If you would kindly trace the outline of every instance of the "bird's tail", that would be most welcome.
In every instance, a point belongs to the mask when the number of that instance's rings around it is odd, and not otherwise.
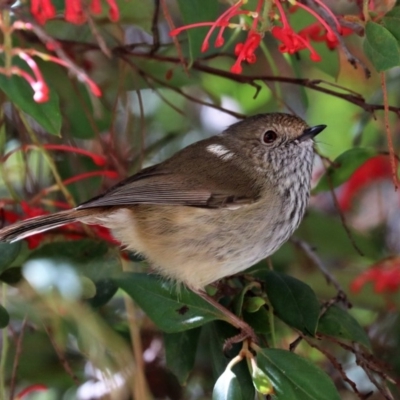
[[[36,234],[62,226],[88,217],[88,210],[77,210],[73,209],[59,212],[53,214],[40,216],[18,222],[12,225],[6,227],[0,230],[0,241],[10,242],[14,242]]]

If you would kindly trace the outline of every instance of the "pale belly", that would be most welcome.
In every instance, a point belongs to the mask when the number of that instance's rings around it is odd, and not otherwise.
[[[242,271],[274,252],[289,238],[295,228],[286,226],[287,216],[283,215],[281,204],[274,205],[270,203],[267,208],[260,204],[246,205],[237,210],[221,209],[209,209],[175,206],[156,206],[144,205],[136,206],[131,209],[119,209],[101,223],[112,229],[115,237],[128,249],[144,255],[161,274],[195,289],[200,289],[209,284],[222,278]]]

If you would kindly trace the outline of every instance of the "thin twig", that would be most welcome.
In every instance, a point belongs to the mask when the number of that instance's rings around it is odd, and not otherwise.
[[[392,137],[390,129],[389,116],[389,110],[388,97],[386,83],[385,72],[381,72],[380,77],[381,75],[381,84],[383,96],[384,106],[384,114],[385,130],[387,138],[389,150],[391,167],[392,171],[392,179],[394,187],[397,192],[398,186],[397,167],[396,165],[395,154]]]
[[[14,355],[13,365],[10,383],[9,390],[9,399],[12,400],[14,399],[16,382],[17,372],[21,355],[22,351],[22,349],[23,339],[27,322],[27,317],[25,316],[22,323],[18,337],[16,345],[15,356]]]
[[[360,256],[364,256],[363,252],[361,250],[356,243],[354,238],[347,224],[346,219],[341,209],[334,189],[332,180],[330,175],[324,163],[327,180],[332,198],[334,203],[335,209],[336,209],[338,213],[343,227],[353,247]]]
[[[124,298],[127,316],[127,321],[131,338],[131,344],[135,362],[135,371],[132,377],[133,378],[131,387],[133,398],[136,400],[145,400],[149,398],[149,391],[145,377],[142,342],[140,335],[140,324],[136,317],[136,311],[134,301],[125,293]],[[121,256],[122,270],[127,272],[129,269],[126,261]]]
[[[169,89],[174,91],[189,100],[196,103],[209,107],[213,108],[235,117],[241,119],[245,118],[245,115],[234,111],[229,110],[217,105],[199,99],[186,93],[179,88],[175,87],[160,79],[155,77],[154,75],[150,75],[136,65],[127,57],[122,57],[125,61],[143,77],[148,78],[145,80],[153,80],[153,81],[169,88]]]
[[[316,349],[324,355],[331,363],[334,367],[339,373],[343,380],[349,384],[357,396],[361,400],[365,400],[367,397],[361,393],[359,391],[354,381],[351,380],[347,375],[341,363],[331,354],[328,351],[317,344],[309,338],[305,336],[303,337],[307,344]],[[366,394],[369,398],[370,393]]]
[[[72,369],[67,359],[62,351],[54,339],[53,335],[50,328],[44,326],[44,328],[55,351],[61,364],[66,372],[77,386],[80,385],[80,381],[75,373]]]
[[[153,54],[159,49],[160,45],[160,38],[158,26],[159,13],[160,9],[160,0],[153,0],[154,2],[154,10],[153,14],[151,30],[153,38],[153,43],[149,54]]]

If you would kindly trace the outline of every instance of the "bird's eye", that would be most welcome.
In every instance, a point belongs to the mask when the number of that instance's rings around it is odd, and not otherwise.
[[[270,144],[274,142],[277,138],[277,133],[272,130],[267,130],[263,135],[262,140],[264,144]]]

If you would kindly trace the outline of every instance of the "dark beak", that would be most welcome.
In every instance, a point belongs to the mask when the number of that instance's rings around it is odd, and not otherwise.
[[[300,142],[302,142],[308,139],[312,139],[327,127],[326,125],[317,125],[317,126],[306,128],[303,132],[297,139]]]

